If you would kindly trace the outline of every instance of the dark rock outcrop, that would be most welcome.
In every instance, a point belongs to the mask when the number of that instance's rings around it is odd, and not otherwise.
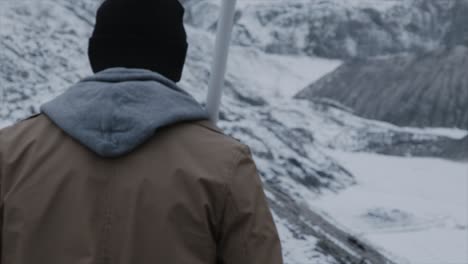
[[[335,71],[300,92],[296,97],[313,100],[318,97],[333,99],[351,108],[359,115],[368,118],[386,121],[402,126],[431,127],[449,127],[468,128],[468,46],[458,46],[453,48],[441,50],[421,55],[401,55],[358,60],[347,62]]]
[[[465,162],[468,161],[468,136],[465,137],[465,138],[451,142],[450,144],[447,144],[443,152],[444,156],[451,159]]]

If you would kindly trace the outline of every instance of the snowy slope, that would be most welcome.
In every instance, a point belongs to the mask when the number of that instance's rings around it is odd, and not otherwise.
[[[84,56],[87,49],[87,39],[91,30],[93,12],[97,3],[93,1],[86,2],[70,1],[48,1],[0,1],[0,8],[1,12],[0,21],[0,120],[12,122],[25,117],[37,111],[40,104],[61,92],[72,83],[78,81],[80,77],[88,74],[90,70],[87,60]]]
[[[357,235],[373,243],[404,260],[402,263],[446,264],[450,263],[459,264],[468,263],[468,164],[434,159],[399,158],[368,154],[353,154],[342,152],[331,152],[332,156],[338,160],[343,166],[356,176],[357,185],[337,194],[329,194],[309,203],[318,208]]]

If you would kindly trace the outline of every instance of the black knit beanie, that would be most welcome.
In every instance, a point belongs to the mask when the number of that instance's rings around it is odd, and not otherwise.
[[[176,82],[180,81],[187,52],[187,37],[183,22],[184,9],[178,0],[106,0],[98,9],[94,31],[89,43],[88,56],[94,73],[113,67],[140,68],[154,71]]]

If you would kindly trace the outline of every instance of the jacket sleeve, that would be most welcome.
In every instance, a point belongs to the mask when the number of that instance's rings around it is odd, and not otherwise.
[[[2,131],[0,128],[0,264],[2,264],[3,254],[2,250],[3,248],[3,222],[4,212],[3,193],[2,194],[3,187],[3,180],[4,174],[3,169],[4,171],[3,158],[3,150],[2,148],[3,144]]]
[[[258,175],[255,164],[248,149],[244,147],[238,155],[235,165],[233,169],[227,194],[222,220],[220,237],[218,246],[219,252],[219,263],[226,264],[283,264],[280,242],[276,227],[266,200],[261,181]]]
[[[3,148],[4,144],[3,139],[3,131],[4,130],[0,129],[0,205],[3,205],[3,192],[2,194],[3,187],[4,167],[3,162],[4,157]]]

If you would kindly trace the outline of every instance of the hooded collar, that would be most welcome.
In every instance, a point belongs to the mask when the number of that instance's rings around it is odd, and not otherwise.
[[[190,95],[178,87],[175,83],[159,74],[151,71],[140,69],[111,68],[84,79],[67,90],[64,94],[41,106],[41,112],[47,116],[59,127],[69,135],[100,156],[110,158],[118,157],[127,154],[151,138],[158,129],[181,122],[203,120],[208,120],[208,115],[205,109]]]

